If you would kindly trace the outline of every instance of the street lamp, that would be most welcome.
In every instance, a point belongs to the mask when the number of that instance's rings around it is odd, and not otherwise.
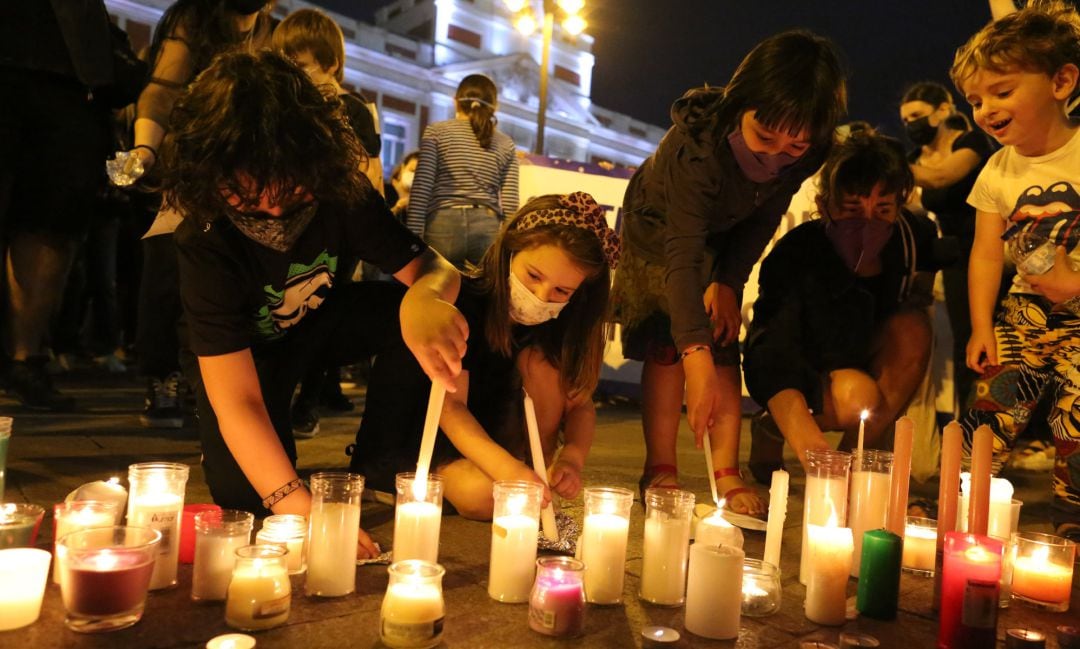
[[[564,31],[573,36],[581,34],[587,26],[586,22],[578,13],[584,8],[585,0],[540,0],[543,30],[542,31],[542,57],[540,69],[539,103],[537,119],[537,128],[534,153],[542,155],[544,151],[544,133],[545,129],[550,61],[550,51],[555,15],[558,11],[563,16],[561,24]],[[505,5],[515,14],[514,25],[523,35],[528,36],[535,32],[538,23],[536,19],[535,4],[533,0],[504,0]]]

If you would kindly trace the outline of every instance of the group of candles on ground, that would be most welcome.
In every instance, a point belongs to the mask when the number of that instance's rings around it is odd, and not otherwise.
[[[841,626],[846,620],[848,578],[858,577],[856,607],[862,616],[892,620],[897,614],[901,568],[935,579],[935,606],[939,616],[939,648],[995,646],[997,610],[1014,598],[1054,612],[1068,610],[1076,550],[1074,543],[1056,536],[1016,531],[1020,505],[1007,481],[991,478],[992,434],[985,427],[975,433],[970,474],[961,475],[961,430],[954,422],[944,430],[938,521],[906,517],[913,425],[906,417],[897,422],[893,452],[861,449],[852,454],[829,450],[808,452],[799,579],[806,586],[805,615],[816,624]],[[276,627],[288,619],[291,600],[290,575],[306,573],[304,589],[310,596],[335,597],[353,593],[363,477],[346,473],[319,473],[311,477],[311,516],[270,515],[251,544],[254,519],[251,513],[183,503],[189,467],[170,463],[140,463],[129,467],[130,498],[116,480],[85,485],[55,508],[56,556],[52,579],[60,585],[68,628],[85,632],[121,629],[140,620],[148,591],[175,585],[179,560],[193,561],[192,600],[225,602],[226,624],[247,631]],[[780,544],[787,508],[788,474],[781,470],[773,473],[763,561],[745,557],[741,532],[716,511],[694,524],[694,494],[676,489],[647,489],[640,598],[652,605],[685,607],[685,630],[715,640],[738,637],[741,616],[767,616],[781,607]],[[543,484],[517,481],[495,483],[488,593],[497,602],[528,603],[529,627],[551,637],[582,634],[586,604],[609,605],[622,602],[632,491],[614,487],[586,487],[584,520],[576,558],[537,555],[538,535],[557,538],[552,511],[541,508]],[[435,424],[426,426],[417,472],[398,475],[392,565],[381,612],[380,637],[390,647],[431,647],[441,642],[444,609],[438,553],[443,480],[429,471]],[[44,512],[39,506],[0,505],[0,549],[0,572],[0,631],[32,624],[38,618],[51,554],[32,548]],[[538,476],[546,475],[528,397],[526,410]],[[1008,646],[1044,647],[1040,632],[1010,633]],[[1060,627],[1061,647],[1080,647],[1075,628]],[[440,412],[441,400],[434,389],[428,412]],[[126,503],[127,526],[119,524]]]

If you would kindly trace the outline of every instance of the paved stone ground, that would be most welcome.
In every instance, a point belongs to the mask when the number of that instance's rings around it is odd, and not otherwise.
[[[79,398],[80,413],[66,416],[23,413],[9,400],[0,398],[0,413],[17,417],[9,456],[7,501],[32,502],[48,507],[78,485],[91,480],[126,475],[126,467],[135,461],[166,460],[186,463],[192,467],[186,502],[209,502],[198,461],[200,453],[193,429],[151,431],[140,427],[136,416],[142,400],[141,386],[128,377],[79,375],[60,379],[61,388]],[[577,646],[622,648],[642,646],[641,627],[659,623],[682,631],[683,610],[645,606],[635,597],[641,566],[643,508],[635,502],[631,522],[624,606],[589,607],[585,636],[565,643],[543,637],[527,629],[525,605],[502,605],[489,599],[486,592],[490,526],[449,516],[443,520],[440,560],[447,569],[444,585],[447,608],[444,646],[476,648]],[[707,641],[684,632],[678,647],[727,647],[752,648],[797,647],[801,639],[836,641],[840,630],[859,630],[879,637],[882,647],[927,648],[935,645],[936,624],[929,610],[931,580],[903,576],[900,617],[894,622],[852,620],[842,629],[820,628],[803,617],[804,588],[796,581],[800,536],[802,475],[795,462],[788,460],[793,479],[782,561],[784,592],[782,611],[768,618],[743,618],[739,640],[725,642]],[[58,586],[49,584],[41,620],[28,628],[0,634],[0,647],[7,649],[70,647],[200,647],[212,636],[227,632],[221,605],[195,605],[189,600],[190,566],[183,566],[178,587],[150,595],[144,620],[130,629],[99,636],[81,636],[65,629]],[[295,581],[292,613],[286,626],[258,634],[258,647],[376,647],[380,603],[387,579],[384,566],[358,567],[358,592],[342,599],[322,600],[303,597],[301,582]],[[606,404],[600,407],[597,437],[585,474],[586,484],[636,487],[643,455],[638,411],[629,404]],[[299,442],[301,472],[339,468],[347,464],[342,448],[351,440],[359,414],[323,418],[320,436]],[[1024,501],[1021,528],[1046,531],[1045,516],[1048,498],[1048,475],[1017,473],[1010,475]],[[1056,624],[1080,622],[1080,593],[1074,593],[1072,610],[1064,614],[1047,614],[1016,605],[1000,614],[999,631],[1019,626],[1051,632]],[[703,458],[691,448],[689,432],[684,430],[680,458],[685,487],[708,499]],[[393,511],[388,506],[364,501],[363,524],[378,541],[388,544],[392,537]],[[747,555],[761,557],[764,534],[746,533]],[[581,518],[581,501],[563,503],[565,512]],[[363,401],[362,390],[349,390],[360,411]],[[744,421],[743,462],[748,451],[748,424]],[[51,522],[47,517],[41,539],[52,538]],[[916,489],[936,495],[936,485],[915,485]],[[849,596],[855,593],[855,581],[849,583]]]

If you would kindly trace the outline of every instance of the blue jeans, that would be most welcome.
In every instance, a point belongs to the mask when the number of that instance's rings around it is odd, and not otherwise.
[[[460,269],[464,267],[466,261],[477,265],[486,251],[494,241],[501,225],[502,220],[494,210],[486,207],[453,207],[439,209],[428,215],[425,231],[425,238],[428,244]]]

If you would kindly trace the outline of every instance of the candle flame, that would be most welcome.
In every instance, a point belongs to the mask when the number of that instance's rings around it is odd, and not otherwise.
[[[744,596],[762,597],[768,595],[768,592],[762,589],[754,580],[744,579],[743,583],[742,592]]]
[[[837,513],[834,505],[830,499],[829,503],[830,507],[830,514],[827,520],[825,527],[837,527],[839,526]]]
[[[1043,544],[1034,549],[1030,556],[1032,561],[1035,561],[1040,563],[1044,563],[1048,562],[1049,556],[1049,548]]]
[[[95,556],[94,556],[92,560],[94,567],[101,571],[107,571],[111,570],[117,566],[119,562],[117,555],[107,549],[105,549]]]
[[[420,502],[426,500],[427,492],[427,482],[426,478],[424,480],[414,479],[412,486],[412,493],[414,500]]]
[[[525,508],[527,500],[526,496],[522,494],[512,494],[507,497],[506,504],[507,511],[511,515],[521,515]]]
[[[868,419],[870,415],[870,411],[867,409],[863,409],[860,414],[860,420],[864,422]]]
[[[119,486],[120,481],[119,477],[113,476],[108,481],[107,480],[108,484]]]

